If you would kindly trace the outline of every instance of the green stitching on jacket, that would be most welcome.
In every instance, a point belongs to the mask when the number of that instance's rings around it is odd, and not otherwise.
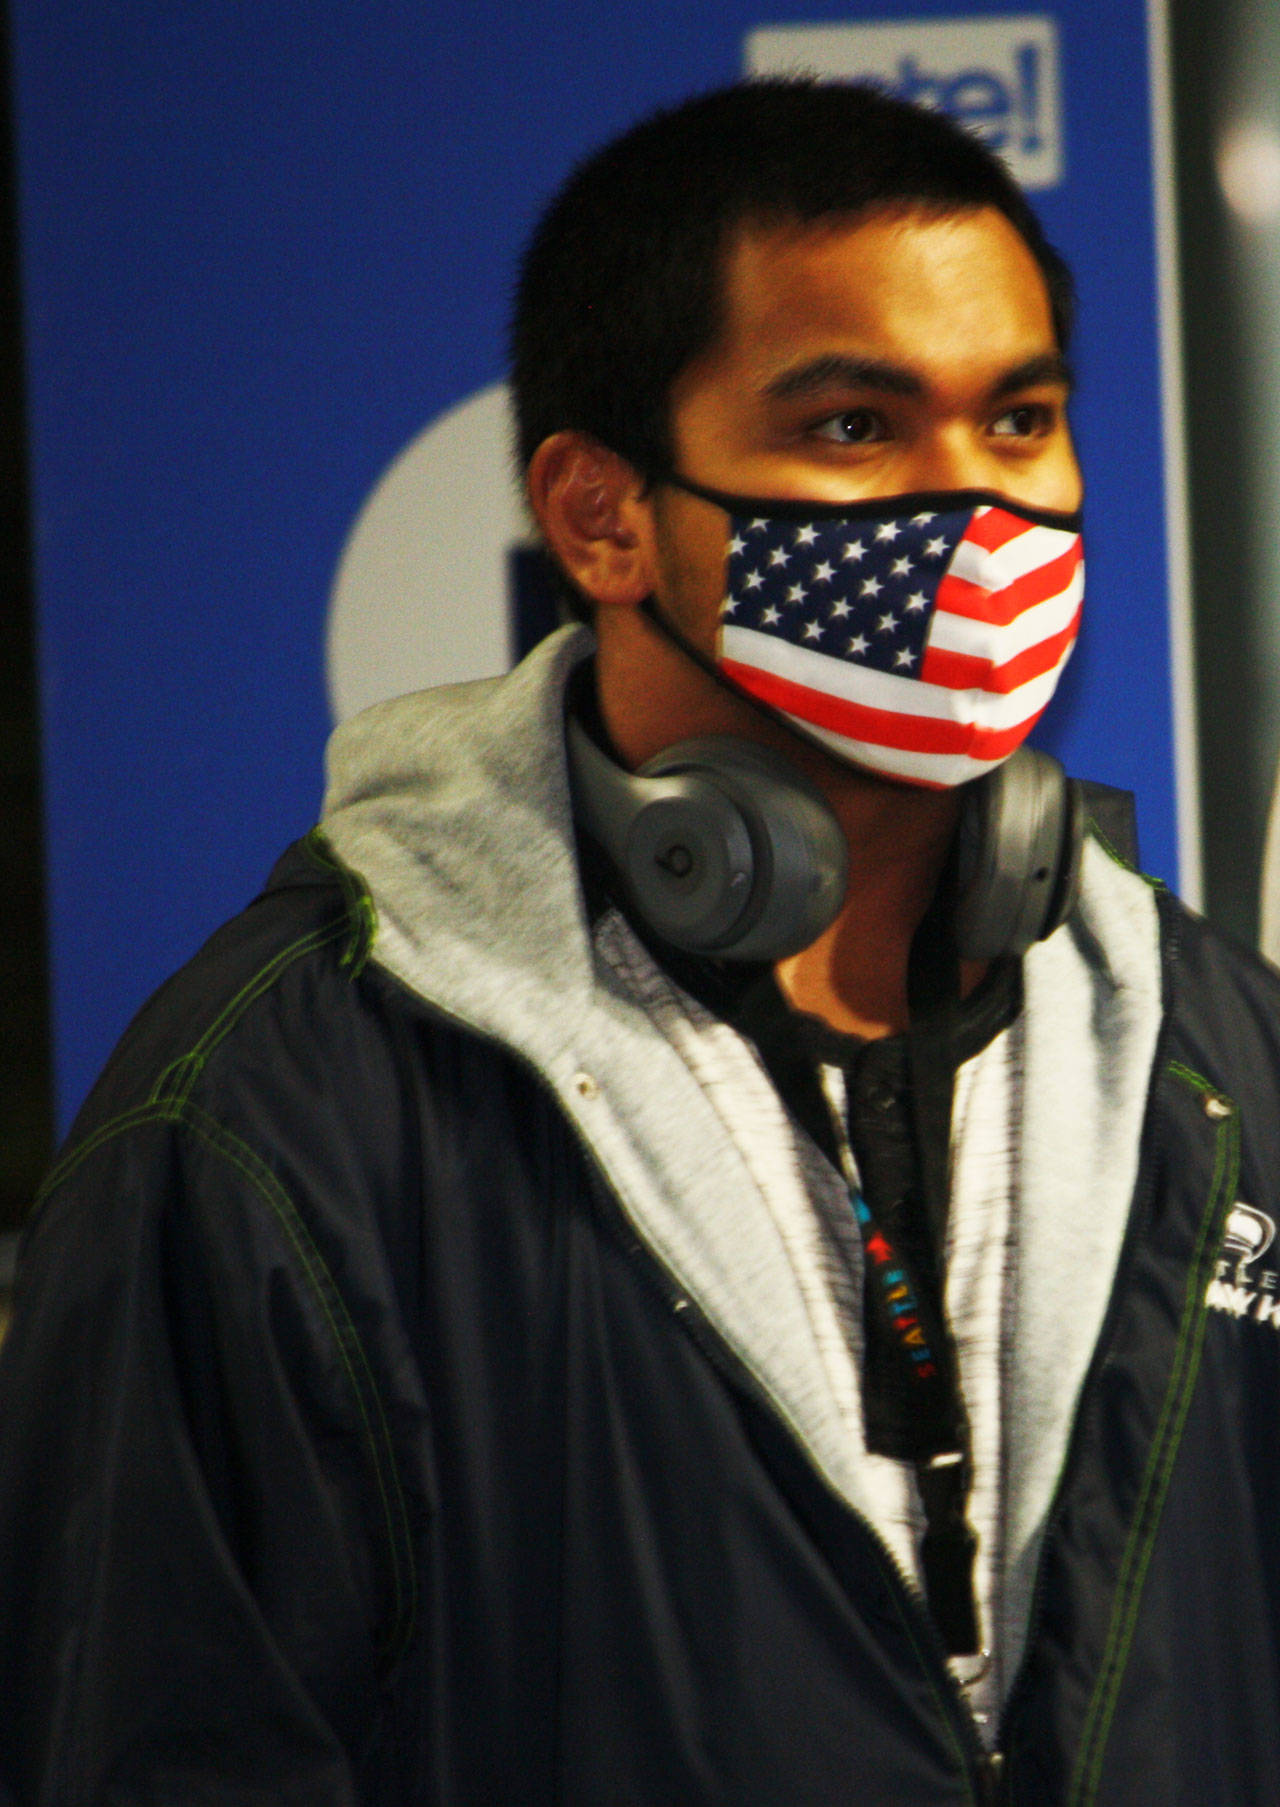
[[[326,870],[331,869],[341,877],[348,908],[343,919],[314,930],[282,948],[231,997],[192,1048],[162,1068],[144,1105],[106,1122],[82,1144],[73,1145],[51,1169],[34,1200],[38,1205],[78,1163],[80,1157],[133,1121],[144,1121],[155,1114],[152,1108],[166,1102],[175,1108],[165,1113],[175,1121],[209,1057],[254,1001],[272,987],[294,961],[350,933],[350,943],[340,962],[351,966],[351,977],[357,977],[368,956],[366,928],[373,915],[372,903],[353,874],[325,858],[307,836],[309,851]]]
[[[242,986],[223,1007],[192,1049],[162,1070],[149,1096],[149,1102],[159,1102],[167,1095],[179,1106],[188,1096],[204,1065],[218,1044],[230,1031],[251,1004],[274,985],[286,969],[298,958],[346,935],[349,925],[345,917],[339,922],[313,931],[283,948]]]
[[[958,1763],[970,1807],[976,1807],[969,1761],[957,1735],[951,1714],[935,1683],[930,1663],[921,1647],[909,1615],[903,1613],[896,1589],[890,1584],[888,1589],[898,1621],[905,1634],[932,1696],[946,1731],[947,1737]],[[891,1559],[887,1563],[878,1545],[879,1533],[873,1536],[871,1549],[881,1574],[893,1576],[900,1586],[908,1586],[901,1571]],[[928,1612],[922,1602],[921,1611]]]
[[[1136,868],[1114,846],[1102,831],[1097,822],[1092,816],[1086,816],[1085,833],[1096,841],[1101,849],[1113,862],[1128,872],[1136,872]]]
[[[365,1351],[343,1298],[300,1213],[280,1181],[249,1145],[188,1101],[181,1108],[181,1121],[240,1171],[277,1216],[295,1248],[307,1278],[334,1335],[363,1423],[383,1509],[395,1596],[395,1619],[384,1643],[388,1653],[402,1651],[411,1636],[416,1612],[416,1580],[407,1508],[400,1488],[386,1415]],[[356,1367],[361,1369],[379,1421],[375,1429]],[[408,1574],[402,1575],[402,1555]]]
[[[148,1122],[170,1123],[186,1128],[239,1171],[268,1206],[284,1230],[331,1331],[359,1411],[382,1506],[395,1602],[393,1623],[383,1642],[384,1655],[393,1659],[408,1645],[416,1620],[417,1582],[408,1512],[400,1482],[384,1406],[366,1354],[344,1300],[301,1215],[279,1180],[249,1145],[188,1101],[171,1097],[151,1100],[105,1123],[57,1165],[41,1190],[42,1198],[73,1173],[93,1152],[114,1138]],[[370,1416],[370,1399],[378,1423]]]
[[[135,1126],[150,1121],[174,1121],[174,1113],[168,1105],[148,1102],[108,1120],[82,1142],[75,1144],[51,1169],[36,1195],[35,1206],[39,1205],[67,1178],[80,1166],[85,1158],[107,1141]]]
[[[1094,818],[1091,816],[1086,818],[1086,833],[1096,841],[1102,851],[1117,865],[1123,870],[1139,878],[1152,889],[1162,891],[1167,888],[1164,881],[1158,877],[1144,873],[1124,857],[1113,845],[1102,831]]]
[[[384,1514],[395,1598],[395,1618],[385,1643],[389,1654],[402,1650],[411,1635],[416,1611],[416,1585],[407,1511],[398,1479],[383,1404],[348,1309],[296,1207],[270,1169],[249,1146],[190,1101],[190,1093],[211,1055],[256,999],[268,991],[296,960],[342,938],[348,942],[340,961],[357,977],[368,956],[375,922],[372,901],[355,875],[328,856],[323,839],[314,830],[304,844],[313,859],[341,882],[345,907],[342,917],[309,932],[278,951],[223,1006],[192,1048],[162,1069],[146,1101],[107,1121],[65,1154],[49,1173],[35,1201],[39,1205],[93,1153],[107,1142],[149,1121],[184,1125],[240,1171],[284,1227],[336,1342],[361,1416]]]
[[[1096,1797],[1106,1745],[1138,1617],[1146,1575],[1200,1365],[1207,1312],[1206,1293],[1226,1211],[1234,1199],[1239,1168],[1240,1134],[1238,1111],[1211,1082],[1178,1061],[1168,1063],[1169,1074],[1205,1096],[1217,1097],[1229,1108],[1216,1127],[1214,1172],[1187,1279],[1185,1300],[1169,1378],[1120,1567],[1108,1633],[1098,1677],[1085,1719],[1080,1748],[1067,1798],[1067,1807],[1087,1807]]]
[[[282,948],[227,1002],[193,1048],[162,1070],[149,1097],[155,1103],[167,1094],[180,1103],[190,1092],[209,1056],[250,1005],[269,988],[296,959],[345,936],[348,942],[339,963],[349,968],[353,979],[361,972],[370,952],[376,920],[372,899],[357,876],[330,856],[319,830],[312,830],[303,843],[309,855],[327,872],[340,879],[345,908],[342,919],[315,930]]]
[[[352,925],[351,940],[341,959],[342,965],[351,967],[351,976],[356,977],[362,971],[372,949],[377,930],[377,917],[371,894],[361,877],[335,855],[321,829],[317,826],[310,831],[302,843],[310,858],[327,873],[337,877],[342,887]]]
[[[1171,1060],[1166,1067],[1168,1072],[1205,1096],[1225,1097],[1213,1083],[1181,1061]]]

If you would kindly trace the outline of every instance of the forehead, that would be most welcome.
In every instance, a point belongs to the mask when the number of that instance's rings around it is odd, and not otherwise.
[[[984,358],[1014,360],[1054,348],[1052,317],[1045,278],[1030,249],[1009,220],[993,207],[940,214],[910,208],[877,212],[861,218],[740,228],[727,245],[723,263],[719,333],[699,366],[730,365],[768,382],[789,360],[842,352],[913,363],[941,356],[952,362],[967,349]]]

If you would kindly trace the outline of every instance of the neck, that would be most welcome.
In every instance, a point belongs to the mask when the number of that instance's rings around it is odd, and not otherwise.
[[[850,878],[842,908],[832,924],[812,945],[777,966],[778,982],[791,1005],[840,1031],[872,1039],[904,1031],[908,1023],[907,972],[912,941],[937,886],[953,837],[959,805],[952,793],[918,791],[858,776],[860,783],[845,786],[838,780],[825,792],[845,830],[850,850]],[[977,970],[962,973],[964,990],[976,982]]]
[[[956,794],[893,783],[839,762],[730,690],[637,611],[599,611],[597,671],[600,707],[606,728],[623,759],[633,770],[677,740],[699,735],[728,734],[770,745],[792,760],[822,791],[844,831],[850,854],[850,879],[840,914],[818,940],[777,967],[778,980],[791,1005],[842,1031],[873,1039],[907,1028],[907,966],[912,939],[933,895],[953,838],[960,805]],[[970,989],[984,969],[967,965],[962,971],[962,990]]]

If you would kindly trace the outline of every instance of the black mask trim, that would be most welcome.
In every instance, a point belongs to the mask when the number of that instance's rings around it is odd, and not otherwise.
[[[829,519],[878,519],[889,515],[957,511],[967,507],[990,506],[1003,508],[1038,525],[1079,533],[1082,529],[1083,510],[1068,512],[1034,508],[996,492],[977,489],[915,492],[856,501],[827,503],[800,499],[766,498],[737,495],[702,485],[672,472],[661,481],[718,507],[737,520],[756,515],[792,520]]]

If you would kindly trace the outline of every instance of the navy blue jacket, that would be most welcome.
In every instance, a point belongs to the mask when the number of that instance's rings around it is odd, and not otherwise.
[[[0,1802],[29,1804],[524,1804],[775,1807],[972,1802],[1228,1807],[1280,1798],[1280,1337],[1261,1270],[1223,1256],[1226,1215],[1238,1197],[1280,1220],[1277,980],[1163,897],[1165,1013],[1126,1243],[1042,1547],[1027,1655],[1001,1730],[1002,1767],[987,1764],[928,1621],[869,1528],[833,1495],[727,1348],[638,1241],[542,1078],[513,1054],[435,1013],[367,959],[368,913],[355,885],[296,848],[265,891],[136,1020],[79,1119],[26,1237],[12,1331],[0,1357]]]

